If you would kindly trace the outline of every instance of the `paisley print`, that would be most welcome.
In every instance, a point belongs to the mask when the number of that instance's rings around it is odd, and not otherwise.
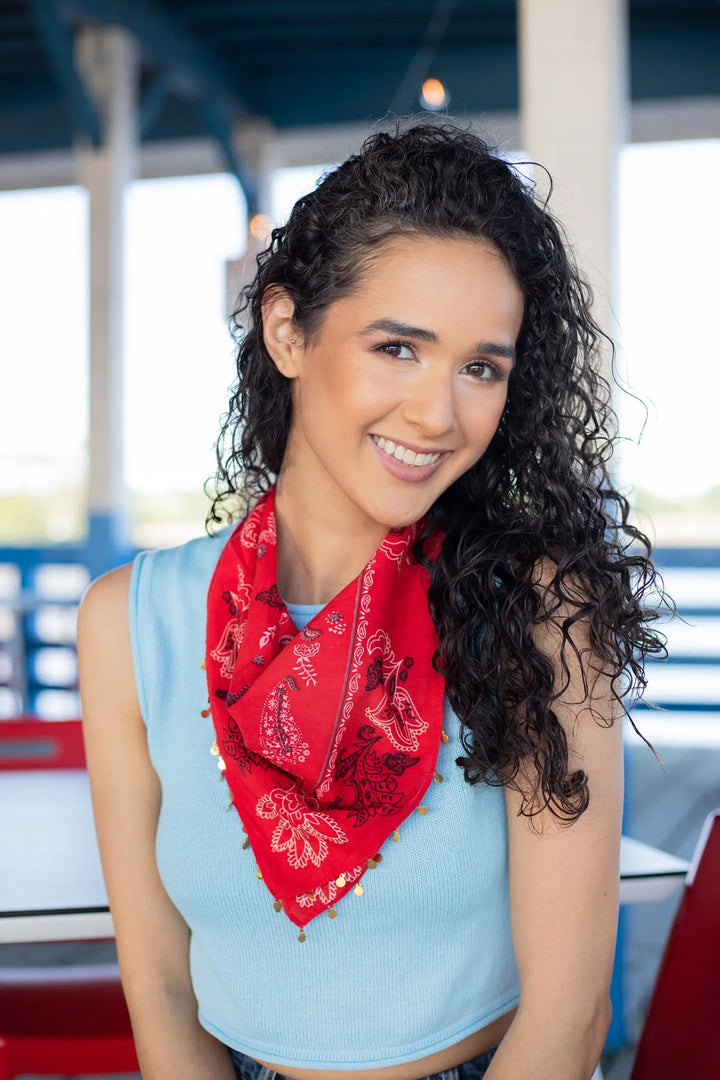
[[[376,705],[366,708],[366,716],[375,724],[383,728],[393,745],[400,751],[411,752],[418,750],[420,736],[427,730],[427,723],[420,715],[406,685],[414,660],[409,655],[397,661],[391,646],[389,635],[381,629],[368,641],[367,652],[381,651],[379,655],[368,665],[366,687],[367,691],[382,688],[382,696]]]
[[[264,703],[260,724],[260,738],[262,753],[268,758],[285,762],[288,769],[303,762],[309,754],[309,747],[292,713],[289,699],[290,693],[298,691],[298,686],[292,676],[286,676],[279,685],[272,690]]]
[[[268,820],[278,820],[271,837],[270,846],[274,852],[285,852],[290,866],[294,868],[302,868],[310,862],[319,867],[328,854],[328,843],[347,844],[347,837],[333,817],[320,811],[317,801],[292,787],[288,789],[276,788],[261,797],[256,806],[257,816]]]
[[[402,811],[404,796],[399,780],[406,769],[418,764],[421,758],[402,753],[378,753],[378,744],[382,745],[382,736],[369,723],[358,730],[355,749],[340,751],[336,767],[336,776],[351,786],[353,793],[349,814],[356,826],[362,825],[373,815],[389,816]]]
[[[299,633],[278,590],[274,489],[270,490],[231,534],[221,552],[208,592],[206,666],[211,714],[221,769],[258,866],[258,875],[279,909],[301,928],[353,888],[361,896],[360,878],[386,839],[420,803],[433,776],[440,739],[444,682],[431,663],[438,642],[427,603],[428,571],[411,557],[419,525],[391,530],[357,578],[346,585]]]

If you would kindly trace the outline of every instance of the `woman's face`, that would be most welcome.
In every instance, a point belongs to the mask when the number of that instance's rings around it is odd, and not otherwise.
[[[501,256],[487,243],[470,239],[396,237],[384,242],[353,293],[329,306],[318,333],[305,347],[294,346],[285,371],[293,380],[293,417],[281,478],[285,491],[294,485],[324,507],[357,517],[359,528],[375,523],[384,529],[416,522],[451,484],[477,462],[494,436],[505,404],[516,342],[523,317],[523,294]]]

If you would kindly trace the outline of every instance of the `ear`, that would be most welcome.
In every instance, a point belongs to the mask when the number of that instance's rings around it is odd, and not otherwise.
[[[294,329],[293,319],[295,310],[294,302],[286,290],[280,285],[271,285],[264,292],[262,303],[263,338],[266,349],[281,374],[288,378],[295,378],[299,372],[299,362],[302,351],[302,344],[299,333]]]

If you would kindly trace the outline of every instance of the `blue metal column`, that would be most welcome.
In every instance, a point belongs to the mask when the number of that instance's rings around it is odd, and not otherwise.
[[[628,1043],[625,1014],[625,990],[624,983],[626,926],[628,913],[625,906],[620,908],[613,970],[611,984],[611,1002],[613,1011],[612,1018],[605,1045],[605,1051],[618,1051]],[[630,756],[625,745],[623,751],[624,776],[623,815],[623,833],[631,833],[630,817],[630,794],[632,779],[629,774]]]

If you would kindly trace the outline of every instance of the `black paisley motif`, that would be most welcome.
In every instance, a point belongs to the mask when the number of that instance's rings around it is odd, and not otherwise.
[[[398,752],[387,753],[382,756],[382,759],[387,768],[398,777],[410,766],[416,764],[419,758],[414,758],[403,751]]]
[[[403,682],[407,681],[409,670],[414,664],[414,660],[411,656],[406,656],[401,669],[398,674],[399,681]]]
[[[222,594],[222,598],[226,603],[228,607],[229,612],[232,616],[236,616],[238,613],[238,609],[236,605],[233,600],[232,594],[229,590],[225,590]]]
[[[369,818],[377,815],[388,816],[401,810],[405,795],[397,791],[399,778],[406,769],[419,763],[420,757],[402,753],[385,753],[379,756],[375,748],[382,737],[372,725],[366,724],[359,728],[354,750],[342,750],[338,756],[335,772],[337,778],[343,780],[353,789],[354,797],[348,809],[350,818],[354,819],[355,828],[365,824]]]
[[[379,687],[384,685],[383,667],[382,662],[382,657],[378,655],[368,666],[366,676],[366,691],[371,691]]]
[[[249,749],[246,745],[236,720],[232,717],[227,718],[227,737],[222,740],[222,752],[224,757],[233,759],[244,773],[250,773],[253,767],[259,767],[265,771],[269,769],[269,764],[263,756]]]
[[[257,593],[255,599],[266,604],[271,607],[281,609],[285,607],[284,601],[281,598],[276,584],[272,584],[269,590],[262,590]]]
[[[219,699],[223,700],[228,708],[233,705],[242,698],[245,693],[249,690],[250,686],[247,685],[238,691],[233,692],[226,688],[216,689],[215,694]]]

